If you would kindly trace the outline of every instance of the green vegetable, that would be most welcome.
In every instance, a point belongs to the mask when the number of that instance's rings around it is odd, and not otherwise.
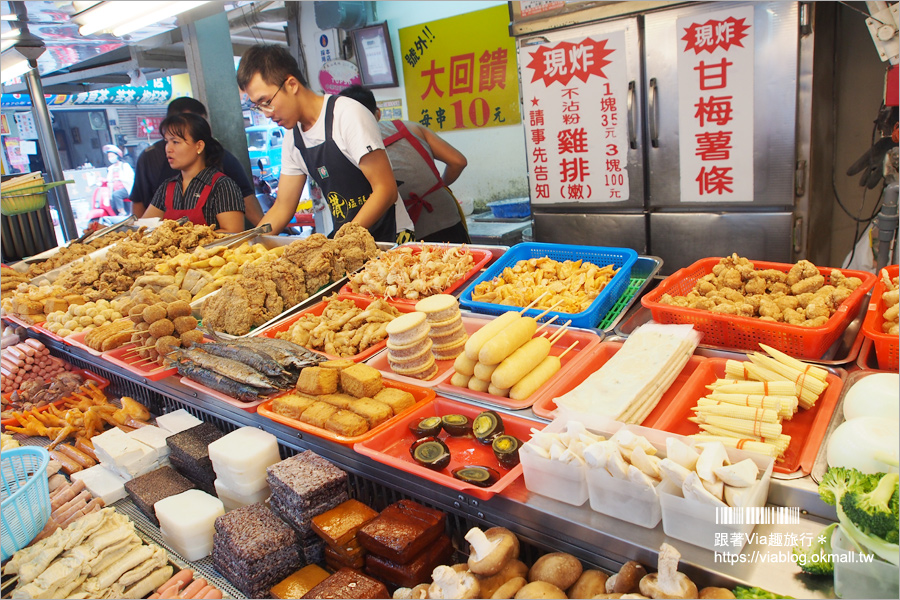
[[[897,474],[884,474],[866,475],[854,469],[840,468],[830,468],[819,484],[819,494],[823,501],[836,507],[840,525],[849,538],[864,549],[870,551],[880,558],[896,566],[900,564],[900,549],[897,544],[898,536],[898,503],[896,499],[899,479]]]
[[[791,599],[794,597],[778,595],[758,587],[737,586],[733,591],[734,594],[737,599]]]
[[[795,546],[793,550],[797,557],[796,563],[800,568],[802,572],[812,575],[832,576],[834,572],[834,567],[831,557],[832,551],[831,539],[833,532],[838,524],[834,523],[825,528],[807,550],[799,546]],[[824,536],[824,543],[820,543],[818,539]]]

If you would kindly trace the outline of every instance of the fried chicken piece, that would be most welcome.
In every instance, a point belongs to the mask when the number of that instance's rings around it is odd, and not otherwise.
[[[267,254],[262,258],[254,261],[244,266],[242,273],[244,277],[262,282],[270,280],[274,283],[278,294],[282,299],[285,307],[292,307],[309,297],[306,285],[306,279],[303,271],[299,266],[283,257],[277,257]]]
[[[762,299],[758,311],[761,318],[768,318],[778,322],[783,320],[782,310],[779,307],[774,301],[767,299]]]
[[[201,313],[204,322],[215,330],[234,335],[244,335],[253,328],[263,324],[281,313],[284,306],[274,282],[240,277],[225,284],[218,294],[207,297],[202,306]]]
[[[803,280],[820,274],[814,264],[807,260],[800,260],[789,271],[785,281],[789,286],[793,286]]]
[[[825,278],[821,274],[817,274],[803,279],[791,285],[791,291],[794,295],[799,296],[808,293],[814,293],[824,286]]]
[[[314,293],[332,281],[343,276],[344,272],[344,267],[339,255],[337,246],[334,241],[327,239],[323,234],[313,234],[306,238],[292,243],[285,249],[283,257],[296,265],[304,271],[307,290]]]
[[[379,251],[374,239],[368,230],[357,224],[351,222],[343,225],[335,234],[334,239],[345,268],[347,272],[356,272],[368,260],[378,256]]]
[[[759,276],[753,277],[744,284],[744,292],[747,294],[761,294],[766,292],[767,287],[767,283],[765,279]]]

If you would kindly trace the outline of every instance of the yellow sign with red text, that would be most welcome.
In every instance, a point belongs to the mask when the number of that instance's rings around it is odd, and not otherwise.
[[[499,5],[488,9],[399,29],[399,34],[409,118],[437,132],[481,128],[521,123],[515,41],[508,33],[509,15],[507,5]]]

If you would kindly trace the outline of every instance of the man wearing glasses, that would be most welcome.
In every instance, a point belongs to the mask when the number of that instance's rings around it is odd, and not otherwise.
[[[414,227],[399,196],[392,169],[375,118],[366,108],[352,99],[329,95],[319,95],[308,88],[296,62],[285,47],[273,45],[257,45],[250,48],[241,59],[237,74],[238,85],[249,97],[255,109],[286,130],[277,198],[259,224],[270,223],[274,232],[281,231],[293,217],[308,176],[316,182],[329,206],[336,230],[345,223],[354,222],[368,229],[376,240],[392,242],[409,240]]]

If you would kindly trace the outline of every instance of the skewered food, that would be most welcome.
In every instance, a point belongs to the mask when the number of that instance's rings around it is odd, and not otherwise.
[[[548,257],[542,257],[519,261],[514,266],[505,268],[499,277],[477,284],[472,293],[472,301],[523,307],[534,303],[535,308],[548,308],[555,305],[557,312],[576,313],[586,311],[617,271],[611,264],[601,267],[589,262],[567,260],[561,263]]]
[[[445,247],[422,244],[415,246],[402,246],[383,253],[376,259],[365,264],[362,270],[349,276],[349,284],[352,291],[363,295],[410,299],[414,300],[442,292],[464,277],[475,263],[473,256],[465,247]]]
[[[839,269],[833,269],[826,280],[817,267],[807,260],[798,261],[787,273],[776,269],[759,270],[747,259],[734,254],[720,260],[710,273],[697,280],[693,289],[685,296],[662,295],[658,302],[679,307],[694,308],[715,313],[759,318],[765,321],[784,323],[806,327],[823,327],[838,308],[862,282],[858,277],[846,277]]]
[[[896,277],[892,279],[889,277],[886,270],[882,270],[881,275],[885,288],[882,298],[885,309],[883,315],[882,332],[897,336],[900,331],[900,285],[898,285],[900,278]]]

